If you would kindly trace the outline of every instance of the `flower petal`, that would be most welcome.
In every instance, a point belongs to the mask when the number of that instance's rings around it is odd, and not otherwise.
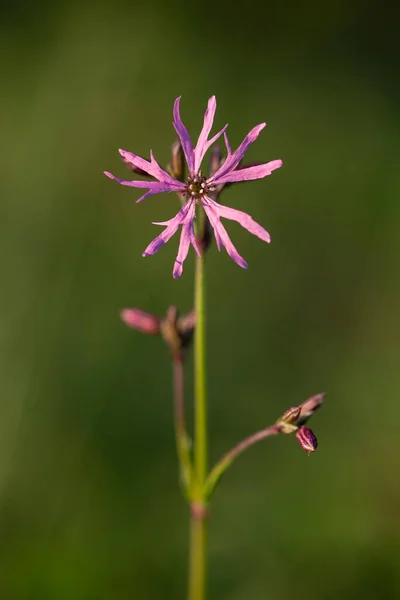
[[[174,120],[173,125],[180,139],[183,148],[187,163],[189,171],[193,177],[195,173],[194,168],[194,152],[190,136],[187,129],[181,120],[179,107],[180,103],[180,96],[175,101],[173,110]]]
[[[195,204],[196,203],[192,202],[188,211],[182,224],[182,228],[179,247],[177,256],[174,265],[173,273],[173,277],[176,279],[180,277],[183,271],[183,263],[187,256],[189,250],[190,244],[194,237],[193,225],[193,221],[195,214]]]
[[[207,197],[207,201],[213,208],[219,216],[231,220],[238,222],[242,227],[265,242],[269,243],[271,240],[269,233],[247,213],[222,205]]]
[[[130,163],[134,166],[144,171],[161,182],[168,183],[172,186],[182,186],[181,182],[180,182],[175,179],[160,167],[153,154],[152,150],[150,150],[150,154],[151,162],[150,162],[143,158],[130,152],[128,152],[122,149],[119,149],[119,152],[126,162]]]
[[[192,221],[192,226],[190,234],[190,240],[193,247],[197,255],[200,257],[202,256],[201,252],[198,245],[194,231],[194,228],[193,223]]]
[[[185,220],[187,213],[191,206],[192,202],[190,199],[180,210],[177,215],[168,221],[157,223],[156,224],[162,225],[166,227],[163,232],[152,241],[145,250],[142,254],[143,257],[149,256],[155,254],[164,244],[168,242],[171,237],[175,234],[178,228]]]
[[[271,174],[273,170],[280,168],[283,164],[281,160],[274,160],[264,164],[253,166],[228,172],[227,174],[220,177],[214,178],[213,184],[218,185],[224,183],[230,183],[237,182],[260,179],[265,177]]]
[[[194,153],[194,171],[196,174],[199,170],[204,156],[210,146],[225,132],[227,125],[210,140],[208,138],[212,127],[216,109],[216,99],[214,95],[209,99],[207,108],[204,117],[203,127],[199,136]]]
[[[155,181],[135,180],[131,181],[123,180],[115,176],[108,172],[104,172],[105,175],[110,178],[125,186],[140,188],[147,188],[148,190],[143,196],[135,202],[139,202],[151,195],[156,194],[163,192],[180,191],[180,189],[176,187],[172,187],[169,183]],[[182,183],[181,188],[183,192],[184,186]]]
[[[203,203],[203,207],[213,228],[217,242],[225,247],[228,255],[241,267],[247,270],[248,266],[245,260],[238,252],[232,242],[225,228],[219,219],[219,217],[214,207],[210,204]],[[209,199],[207,196],[207,202]]]
[[[231,158],[230,157],[232,154],[231,147],[229,143],[228,137],[226,133],[227,132],[224,132],[224,136],[225,144],[227,152],[227,158]]]
[[[266,125],[266,123],[262,123],[253,128],[245,138],[238,148],[233,154],[229,155],[224,163],[218,171],[214,175],[209,181],[211,183],[217,183],[219,179],[234,169],[240,162],[244,156],[247,150],[250,146],[257,138],[259,134]]]

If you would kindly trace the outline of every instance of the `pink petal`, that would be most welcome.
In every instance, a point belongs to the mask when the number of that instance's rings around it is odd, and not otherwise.
[[[266,123],[262,123],[253,128],[246,137],[235,152],[229,156],[221,167],[208,182],[214,183],[229,172],[235,169],[244,156],[247,150],[250,146],[257,138],[259,134],[266,125]]]
[[[154,223],[155,224],[161,225],[166,227],[164,231],[151,242],[142,254],[143,257],[149,256],[155,254],[164,244],[168,242],[170,238],[174,235],[179,227],[185,220],[187,213],[193,201],[189,200],[180,210],[175,217],[169,220],[164,222]]]
[[[143,158],[132,153],[121,149],[119,151],[126,161],[132,163],[136,167],[140,168],[151,176],[156,178],[160,182],[168,183],[172,186],[182,186],[181,182],[177,181],[170,175],[160,167],[153,154],[152,150],[150,150],[151,163]]]
[[[192,202],[188,211],[182,224],[182,228],[179,247],[177,256],[175,262],[173,272],[173,277],[176,279],[180,277],[183,271],[183,264],[187,256],[189,249],[191,241],[194,237],[193,226],[193,221],[195,214],[195,204],[196,203]]]
[[[127,326],[146,334],[155,335],[159,333],[160,329],[160,319],[154,315],[136,308],[124,308],[120,314],[122,319]]]
[[[108,172],[104,172],[105,175],[110,178],[125,186],[140,188],[147,188],[148,190],[143,196],[135,202],[139,202],[151,195],[163,192],[179,191],[179,189],[174,186],[173,188],[169,183],[140,180],[136,180],[132,181],[123,180],[115,176]],[[182,183],[182,192],[185,186]]]
[[[282,160],[274,160],[264,164],[231,171],[221,177],[214,176],[213,184],[218,185],[224,183],[229,183],[259,179],[263,178],[271,174],[273,170],[280,168],[282,165]]]
[[[204,156],[210,146],[225,132],[227,125],[210,140],[208,138],[212,127],[216,109],[216,99],[213,95],[209,100],[207,109],[205,113],[203,127],[198,139],[196,147],[194,151],[194,156],[195,160],[194,165],[194,171],[196,174],[199,170]]]
[[[217,213],[213,207],[209,204],[203,203],[203,207],[214,230],[215,234],[216,240],[225,247],[228,254],[238,265],[247,270],[248,266],[245,260],[238,252],[232,242],[225,228],[220,221]]]
[[[192,221],[192,225],[190,233],[190,241],[197,255],[200,257],[202,256],[201,252],[197,243],[196,237],[194,231],[194,226]]]
[[[227,158],[231,158],[230,157],[232,154],[231,147],[229,143],[227,134],[224,131],[224,136],[225,144],[227,152]]]
[[[207,201],[214,209],[217,214],[221,217],[238,222],[245,229],[262,240],[268,243],[270,242],[270,235],[260,224],[253,220],[251,216],[244,212],[222,205],[207,197]]]
[[[173,125],[180,139],[183,148],[187,163],[189,171],[193,177],[195,173],[194,168],[194,153],[192,144],[190,136],[187,129],[181,120],[179,107],[180,103],[180,96],[175,100],[173,113],[174,117]]]

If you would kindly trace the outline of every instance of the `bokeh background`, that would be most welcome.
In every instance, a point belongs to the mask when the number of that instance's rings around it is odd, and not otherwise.
[[[400,593],[399,364],[400,248],[399,91],[396,19],[373,2],[299,3],[151,3],[63,1],[12,4],[2,7],[0,53],[1,58],[0,403],[0,597],[5,600],[178,600],[186,595],[188,518],[178,488],[171,414],[171,376],[167,350],[159,340],[130,331],[119,321],[119,309],[134,305],[162,315],[171,303],[186,311],[193,306],[193,252],[179,281],[171,279],[177,237],[152,258],[142,259],[141,252],[158,231],[151,223],[175,215],[177,198],[166,195],[135,204],[138,192],[105,179],[103,169],[130,178],[116,151],[120,147],[148,156],[149,147],[165,165],[173,139],[172,104],[182,94],[182,117],[196,137],[209,95],[218,95],[217,128],[228,122],[232,146],[237,145],[255,123],[269,123],[249,153],[249,160],[283,159],[284,167],[265,180],[228,189],[222,202],[249,212],[272,233],[270,247],[232,223],[227,224],[233,240],[250,265],[244,272],[213,246],[208,259],[208,345],[211,461],[241,438],[274,421],[283,410],[319,391],[328,391],[327,402],[311,423],[321,446],[309,459],[292,437],[273,438],[249,451],[232,467],[214,497],[209,536],[210,600],[397,599]],[[187,373],[187,398],[190,405],[192,377]]]

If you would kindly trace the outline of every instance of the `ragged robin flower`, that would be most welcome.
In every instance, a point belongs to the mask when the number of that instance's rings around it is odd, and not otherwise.
[[[229,256],[242,268],[247,268],[247,264],[243,257],[238,253],[221,221],[221,217],[235,221],[251,233],[266,242],[270,242],[270,234],[249,215],[241,211],[219,204],[210,197],[210,193],[222,184],[239,182],[264,178],[282,165],[282,160],[277,160],[245,168],[238,168],[247,150],[267,124],[263,123],[253,128],[236,150],[232,153],[226,133],[227,125],[209,140],[216,109],[216,100],[214,96],[209,99],[202,129],[194,148],[187,129],[180,118],[180,98],[176,99],[174,106],[174,127],[180,139],[188,167],[188,181],[179,181],[162,169],[150,150],[150,161],[124,150],[119,150],[125,163],[148,174],[157,181],[136,180],[132,181],[121,180],[108,172],[104,174],[123,185],[127,186],[147,189],[146,193],[136,201],[139,202],[151,195],[163,192],[177,192],[188,198],[175,217],[167,221],[153,223],[165,227],[164,231],[151,242],[142,254],[144,256],[154,255],[175,233],[182,226],[179,248],[173,271],[173,277],[178,278],[182,273],[184,263],[191,243],[198,255],[202,254],[196,240],[194,229],[196,206],[202,206],[213,229],[218,249],[224,246]],[[201,164],[206,152],[223,133],[228,157],[211,177],[207,178],[202,174]]]

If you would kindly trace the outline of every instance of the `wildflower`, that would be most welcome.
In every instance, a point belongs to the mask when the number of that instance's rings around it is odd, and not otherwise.
[[[224,246],[229,256],[242,268],[247,268],[247,263],[237,251],[220,219],[224,218],[236,221],[252,234],[269,243],[270,237],[267,231],[247,214],[241,211],[221,205],[210,197],[210,193],[223,184],[264,178],[282,165],[282,160],[276,160],[266,163],[243,168],[237,168],[251,144],[255,141],[266,124],[262,123],[252,129],[234,153],[231,150],[226,132],[227,125],[209,140],[216,109],[215,95],[209,99],[202,130],[194,148],[188,132],[180,117],[180,98],[176,99],[174,106],[174,127],[179,137],[188,168],[188,181],[179,181],[160,167],[150,150],[150,162],[139,156],[124,150],[119,150],[125,163],[134,171],[142,170],[156,181],[135,180],[131,181],[122,180],[107,172],[104,174],[123,185],[146,189],[146,193],[137,200],[138,203],[151,195],[163,192],[177,192],[185,196],[187,200],[175,217],[167,221],[153,223],[165,227],[164,231],[151,242],[142,254],[144,256],[154,255],[182,226],[179,248],[173,271],[173,278],[179,278],[183,270],[183,263],[186,258],[191,244],[200,257],[201,251],[195,238],[194,225],[196,205],[202,206],[213,229],[218,249]],[[223,133],[228,156],[218,169],[207,179],[201,172],[201,164],[206,152]]]
[[[311,429],[304,427],[300,427],[296,433],[296,437],[299,443],[304,450],[309,454],[317,449],[318,443],[317,439]]]
[[[124,308],[121,312],[121,319],[128,327],[149,335],[160,335],[164,340],[170,349],[173,357],[182,357],[183,353],[191,344],[196,322],[196,312],[193,310],[186,314],[181,316],[175,306],[170,306],[165,316],[161,318],[151,313],[146,312],[136,308]]]

